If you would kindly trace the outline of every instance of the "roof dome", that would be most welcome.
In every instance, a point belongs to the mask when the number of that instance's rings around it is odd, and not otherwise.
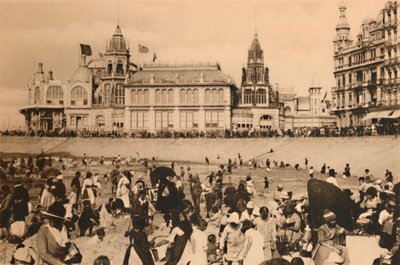
[[[117,26],[116,30],[111,39],[107,48],[107,52],[125,52],[127,51],[126,46],[126,44],[123,36],[119,26]]]
[[[347,8],[346,7],[344,3],[345,2],[342,2],[339,7],[340,15],[338,23],[336,26],[336,30],[343,29],[350,29],[350,27],[347,21],[346,15],[345,12]]]
[[[92,75],[92,74],[91,70],[87,68],[85,61],[85,57],[83,54],[81,57],[81,62],[79,68],[76,69],[72,75],[71,79],[71,83],[72,82],[80,81],[89,83],[91,79]]]

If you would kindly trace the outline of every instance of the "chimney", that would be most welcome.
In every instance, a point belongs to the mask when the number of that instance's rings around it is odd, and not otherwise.
[[[37,73],[43,73],[43,63],[39,62],[38,64]]]
[[[49,71],[48,72],[48,76],[49,80],[54,80],[53,77],[53,71],[51,70]]]

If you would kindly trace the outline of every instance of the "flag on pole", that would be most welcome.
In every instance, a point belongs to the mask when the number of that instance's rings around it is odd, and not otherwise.
[[[153,64],[157,58],[157,57],[156,53],[153,53]]]
[[[81,49],[81,53],[82,55],[91,56],[92,54],[91,46],[89,45],[84,44],[80,44]]]
[[[149,51],[150,50],[146,47],[139,44],[138,43],[139,52],[142,53],[148,53]]]

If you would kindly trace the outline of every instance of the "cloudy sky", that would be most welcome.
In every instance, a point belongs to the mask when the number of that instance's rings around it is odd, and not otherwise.
[[[251,43],[256,25],[266,64],[270,69],[270,78],[272,83],[278,83],[282,87],[294,87],[298,94],[304,95],[314,76],[318,76],[319,82],[324,89],[329,91],[334,84],[332,59],[334,30],[339,14],[338,7],[341,1],[159,1],[13,1],[0,1],[0,127],[22,125],[24,117],[18,113],[18,109],[24,104],[26,99],[24,87],[31,78],[38,62],[44,62],[44,71],[53,70],[55,78],[66,80],[78,65],[79,57],[79,43],[91,44],[94,55],[104,51],[107,40],[112,36],[118,22],[118,5],[119,7],[119,24],[124,35],[130,44],[133,61],[137,62],[137,43],[149,47],[150,53],[139,57],[139,63],[151,61],[153,51],[157,54],[158,62],[169,63],[213,62],[218,61],[224,72],[230,75],[239,85],[241,68],[246,61],[247,51]],[[386,2],[382,0],[364,1],[345,1],[347,8],[347,15],[353,39],[359,31],[361,23],[366,17],[375,18]]]

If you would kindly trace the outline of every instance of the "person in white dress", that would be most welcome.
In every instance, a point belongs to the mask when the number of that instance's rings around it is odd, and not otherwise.
[[[207,226],[207,222],[203,219],[200,218],[200,216],[196,217],[196,215],[192,215],[191,222],[193,226],[193,230],[192,234],[190,238],[190,242],[192,247],[192,257],[193,257],[191,262],[190,265],[208,265],[207,254],[208,238],[206,233],[204,232]]]
[[[264,261],[264,253],[263,246],[264,240],[263,236],[259,231],[255,230],[252,222],[246,219],[243,223],[241,230],[245,237],[245,241],[243,257],[243,265],[250,265],[259,264]]]
[[[119,180],[119,181],[117,185],[116,197],[122,200],[126,211],[129,212],[130,208],[129,194],[130,190],[130,183],[128,178],[124,174]]]
[[[95,198],[92,187],[93,185],[92,174],[91,172],[87,172],[86,176],[82,184],[82,190],[81,188],[82,197],[83,199],[87,199],[89,200],[91,205],[94,205],[95,203]]]

